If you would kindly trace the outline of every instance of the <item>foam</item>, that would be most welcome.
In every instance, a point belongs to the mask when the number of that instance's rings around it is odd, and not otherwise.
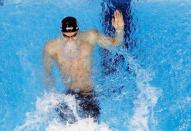
[[[60,131],[110,131],[110,130],[106,124],[100,124],[100,125],[94,122],[92,118],[88,118],[80,120],[73,124],[68,124],[64,125],[60,123],[56,120],[52,121],[46,129],[46,131],[55,131],[59,130]]]
[[[25,130],[29,131],[33,130],[38,131],[44,130],[49,131],[86,131],[84,130],[93,131],[97,131],[101,130],[104,131],[108,131],[110,130],[108,126],[107,125],[103,123],[99,124],[93,121],[93,118],[91,118],[81,119],[78,115],[77,110],[78,104],[73,95],[66,95],[53,92],[49,93],[44,93],[43,97],[37,98],[35,111],[26,113],[26,116],[24,124],[18,126],[13,130],[18,131],[25,131]],[[60,103],[64,101],[67,104],[72,111],[74,115],[77,120],[78,121],[72,124],[66,123],[66,124],[61,121],[60,121],[59,117],[57,113],[55,113],[55,107]]]

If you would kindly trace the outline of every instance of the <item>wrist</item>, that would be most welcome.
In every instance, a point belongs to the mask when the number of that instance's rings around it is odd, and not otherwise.
[[[122,32],[123,30],[123,28],[118,28],[117,27],[116,32]]]

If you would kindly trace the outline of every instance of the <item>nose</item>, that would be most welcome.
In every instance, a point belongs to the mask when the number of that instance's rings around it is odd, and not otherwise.
[[[69,40],[67,41],[71,41],[75,40],[71,37],[67,39]]]

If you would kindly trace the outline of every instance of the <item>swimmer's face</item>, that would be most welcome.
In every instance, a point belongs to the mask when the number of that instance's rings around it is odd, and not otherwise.
[[[76,32],[64,32],[62,33],[65,40],[69,41],[76,40],[77,36],[77,32],[78,34],[77,30]]]

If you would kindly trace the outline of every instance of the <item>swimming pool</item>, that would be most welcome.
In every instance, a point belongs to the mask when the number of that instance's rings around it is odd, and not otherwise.
[[[117,47],[106,53],[98,45],[94,50],[93,56],[92,77],[100,104],[101,109],[100,124],[94,123],[91,118],[79,120],[78,124],[66,125],[59,121],[57,114],[53,111],[56,104],[61,100],[69,101],[71,106],[75,112],[76,103],[72,96],[66,96],[62,94],[64,87],[59,76],[59,71],[55,68],[54,74],[57,79],[57,88],[58,92],[46,93],[44,91],[42,61],[42,50],[45,43],[59,34],[60,20],[65,16],[70,15],[75,16],[78,20],[81,30],[93,28],[97,28],[101,31],[110,34],[107,31],[108,27],[104,24],[102,15],[108,11],[106,4],[110,5],[112,0],[80,0],[80,2],[76,0],[51,0],[38,1],[36,0],[3,0],[0,5],[0,88],[0,130],[5,131],[17,130],[32,131],[41,131],[45,130],[49,131],[54,130],[75,131],[80,129],[89,131],[93,130],[132,131],[187,131],[191,130],[191,54],[191,2],[188,0],[157,0],[153,2],[150,0],[131,1],[131,12],[132,18],[130,37],[126,42],[130,44],[133,42],[133,46],[127,49],[122,46]],[[108,73],[105,72],[106,68],[103,62],[114,63],[106,59],[116,57],[116,53],[122,56],[123,60],[109,67],[114,67],[115,71]],[[113,0],[113,9],[117,1]],[[75,114],[77,118],[79,114]]]

